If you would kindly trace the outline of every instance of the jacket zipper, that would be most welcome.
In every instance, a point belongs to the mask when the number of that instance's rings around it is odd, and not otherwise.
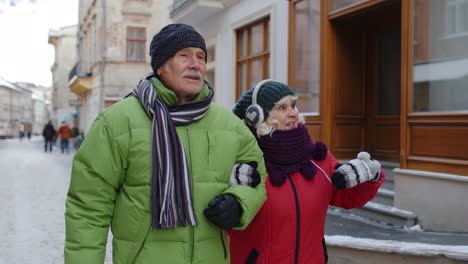
[[[188,150],[186,154],[187,156],[187,163],[189,164],[190,168],[190,180],[192,188],[192,199],[194,199],[193,182],[193,177],[192,172],[193,172],[192,168],[191,157],[191,143],[190,136],[189,125],[185,125],[187,134],[188,144],[187,148]],[[191,263],[193,263],[194,253],[194,242],[195,244],[194,237],[195,236],[194,234],[195,230],[193,226],[191,226]]]
[[[288,175],[288,179],[291,185],[292,190],[294,195],[295,200],[296,212],[296,240],[295,255],[295,259],[294,263],[297,264],[299,263],[299,259],[300,239],[300,208],[299,201],[296,188],[295,187],[294,183],[290,175]]]
[[[220,229],[220,239],[222,244],[224,255],[224,259],[228,258],[227,257],[227,252],[225,243],[223,237],[223,231],[224,230]]]

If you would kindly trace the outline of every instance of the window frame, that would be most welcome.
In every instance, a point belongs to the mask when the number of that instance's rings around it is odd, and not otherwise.
[[[468,17],[464,17],[464,8],[468,8],[468,3],[464,0],[447,0],[445,8],[445,13],[444,38],[452,38],[464,36],[468,36],[468,28],[464,28],[466,23],[465,20],[468,20]],[[454,31],[450,33],[450,26],[453,21]],[[455,11],[453,16],[449,13],[451,9]]]
[[[262,64],[262,79],[267,79],[270,74],[269,70],[270,56],[270,16],[265,16],[248,24],[238,28],[235,30],[236,44],[236,101],[241,96],[243,92],[247,91],[251,88],[248,84],[250,83],[251,79],[251,65],[255,62],[260,61]],[[252,42],[251,44],[251,31],[253,27],[263,24],[263,44],[262,51],[251,55]],[[246,48],[247,52],[245,56],[241,56],[241,52],[242,40],[241,35],[247,30],[247,41]],[[246,66],[246,74],[245,78],[246,90],[242,92],[241,77],[241,67],[245,64]]]
[[[452,106],[455,104],[452,100],[453,96],[446,100],[451,102],[443,104],[438,101],[432,104],[428,101],[431,96],[436,97],[431,91],[425,92],[423,89],[429,90],[430,88],[437,89],[433,84],[443,85],[450,81],[458,81],[458,79],[449,78],[443,79],[426,80],[416,79],[417,74],[416,67],[433,64],[438,65],[455,62],[460,60],[453,57],[453,53],[451,56],[431,58],[427,53],[423,58],[418,60],[415,56],[415,49],[413,48],[408,61],[408,65],[411,69],[411,73],[408,79],[408,101],[407,106],[408,116],[412,118],[415,117],[448,116],[452,117],[457,116],[466,116],[468,109],[463,108],[457,109]],[[441,20],[439,32],[440,36],[437,40],[425,39],[418,44],[428,46],[432,45],[430,41],[434,42],[440,40],[446,41],[453,38],[464,37],[468,36],[468,31],[448,34],[448,23],[449,6],[455,6],[455,13],[459,14],[460,4],[468,4],[464,1],[454,0],[447,0],[440,8],[446,7],[439,10],[444,17]],[[419,17],[413,16],[411,22],[411,34],[413,34],[417,19],[425,19],[424,14]],[[416,5],[414,5],[415,0],[412,0],[411,7],[413,12],[417,12]],[[455,18],[454,19],[460,21],[454,23],[462,23],[465,21]],[[454,89],[446,92],[452,94]],[[437,108],[436,104],[442,105],[442,107]],[[422,72],[431,72],[429,69]],[[451,104],[452,108],[446,107]],[[457,68],[466,68],[458,66]],[[455,86],[451,85],[452,89]],[[422,11],[427,12],[427,10]]]
[[[146,27],[127,26],[126,31],[126,47],[125,45],[126,53],[125,60],[126,62],[139,63],[144,63],[146,62],[146,58],[145,56],[146,52],[146,48],[147,32]],[[143,54],[142,58],[130,58],[129,55],[129,50],[128,50],[130,43],[134,44],[142,44],[142,54]],[[144,38],[129,38],[129,35],[131,30],[136,30],[134,31],[138,32],[138,30],[142,30],[144,33]]]
[[[295,66],[295,49],[296,41],[295,37],[296,23],[296,18],[295,7],[298,3],[303,2],[309,0],[289,0],[289,12],[288,47],[288,84],[291,88],[296,91],[295,84],[309,82],[309,80],[296,80],[294,74],[296,71]],[[321,77],[320,71],[322,70],[319,65],[318,69],[319,75],[318,99],[317,111],[313,111],[301,112],[305,116],[320,116],[321,108],[321,100],[320,96],[322,91],[321,90]],[[322,44],[319,38],[319,49],[321,49]],[[320,23],[322,23],[321,19],[322,19],[323,14],[320,14]],[[321,60],[322,55],[319,53],[319,60]],[[321,33],[321,24],[318,29]],[[321,5],[320,12],[322,12],[322,2]],[[362,2],[358,4],[362,4]]]

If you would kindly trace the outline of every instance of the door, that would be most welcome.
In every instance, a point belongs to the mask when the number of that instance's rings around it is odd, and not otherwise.
[[[401,80],[400,76],[401,64],[401,3],[393,1],[389,4],[377,7],[373,6],[370,10],[339,20],[333,25],[336,33],[336,70],[335,105],[333,145],[333,151],[338,158],[349,159],[355,157],[356,153],[362,150],[368,151],[376,159],[395,162],[399,162],[400,132],[400,92]]]
[[[369,26],[366,38],[368,48],[365,61],[366,81],[365,87],[366,91],[365,128],[365,136],[364,145],[375,158],[388,161],[399,162],[400,132],[400,102],[401,80],[400,76],[401,64],[401,30],[400,5],[396,4],[378,11],[366,18]],[[379,21],[379,23],[374,23],[374,21]]]

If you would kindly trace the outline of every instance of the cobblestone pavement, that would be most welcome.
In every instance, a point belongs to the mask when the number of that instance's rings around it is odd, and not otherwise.
[[[57,143],[52,153],[45,153],[43,149],[43,142],[41,137],[34,137],[29,141],[24,139],[21,143],[18,139],[0,140],[0,206],[1,210],[0,225],[0,264],[42,263],[47,264],[63,263],[63,252],[65,228],[64,220],[65,200],[69,184],[73,150],[68,154],[61,154]],[[112,263],[109,256],[105,263]],[[109,246],[106,255],[110,256]]]

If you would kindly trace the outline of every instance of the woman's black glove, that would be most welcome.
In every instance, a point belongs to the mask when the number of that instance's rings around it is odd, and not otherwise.
[[[204,211],[205,216],[214,224],[219,227],[223,229],[228,230],[240,224],[240,219],[242,211],[241,207],[237,201],[232,195],[228,194],[223,194],[216,196],[213,200],[209,202],[208,207]]]

